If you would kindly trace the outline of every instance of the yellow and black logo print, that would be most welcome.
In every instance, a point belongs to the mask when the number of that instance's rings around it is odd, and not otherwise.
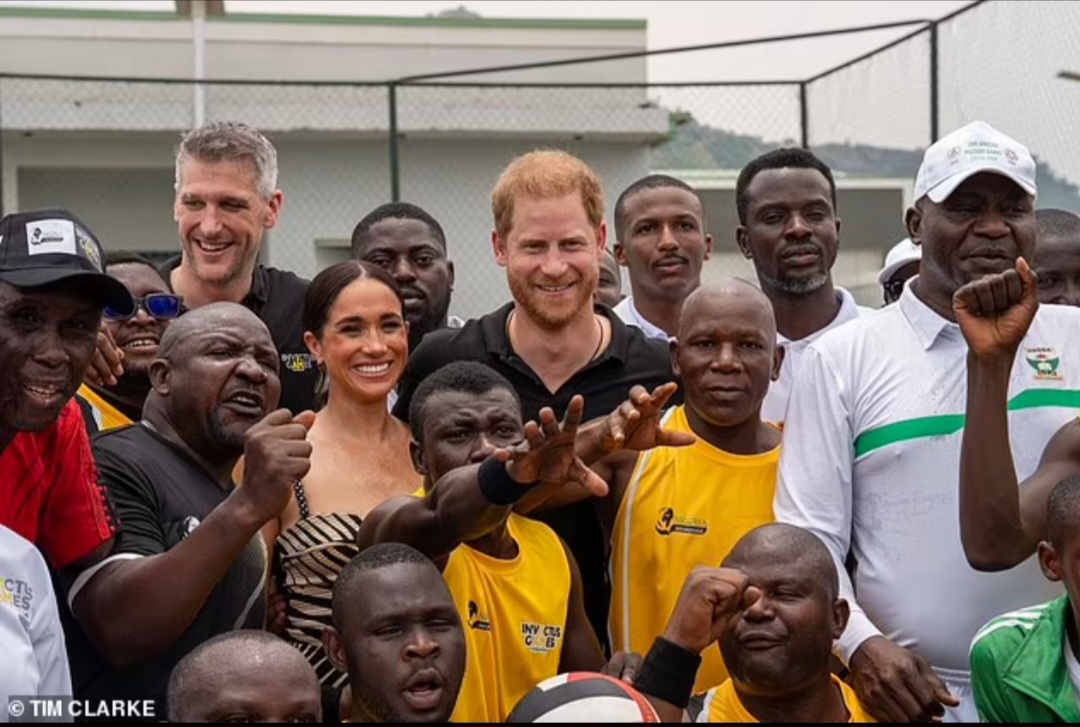
[[[470,599],[468,602],[468,617],[467,621],[470,628],[474,630],[491,631],[491,625],[489,620],[486,615],[482,614],[476,602]]]
[[[662,536],[674,534],[703,535],[707,532],[707,522],[703,519],[678,516],[671,507],[660,509],[655,531]]]

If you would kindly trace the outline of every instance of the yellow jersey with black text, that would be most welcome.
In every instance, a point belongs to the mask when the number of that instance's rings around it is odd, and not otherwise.
[[[452,552],[443,573],[464,626],[467,652],[466,670],[456,705],[451,722],[503,722],[520,698],[540,682],[558,674],[565,635],[572,573],[563,544],[547,525],[510,513],[507,524],[510,535],[518,545],[518,556],[511,560],[495,559],[463,544]]]
[[[714,447],[699,437],[694,446],[678,448],[660,448],[640,453],[618,511],[612,534],[611,576],[612,594],[609,621],[612,649],[646,654],[656,637],[662,635],[686,578],[696,566],[718,567],[734,545],[746,532],[774,520],[772,509],[780,447],[758,455],[734,455]],[[703,654],[695,686],[695,694],[722,683],[728,677],[717,645],[713,644]],[[683,405],[666,411],[661,423],[667,430],[691,433]]]
[[[703,708],[696,721],[700,723],[760,723],[757,719],[747,711],[739,698],[732,681],[730,679],[718,687],[709,690],[705,697]],[[836,676],[831,674],[832,682],[840,691],[849,715],[848,723],[872,723],[876,721],[864,708],[851,688]]]

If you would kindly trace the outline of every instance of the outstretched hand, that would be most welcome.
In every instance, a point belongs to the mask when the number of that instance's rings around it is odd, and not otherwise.
[[[971,353],[978,357],[1012,356],[1025,336],[1038,309],[1037,277],[1023,257],[1017,259],[1015,269],[987,276],[969,283],[957,290],[953,298],[953,311]]]
[[[660,420],[668,401],[678,388],[676,383],[670,382],[657,387],[650,395],[644,387],[637,385],[632,388],[628,399],[605,418],[600,435],[601,448],[608,453],[620,450],[643,451],[661,446],[675,447],[688,446],[695,443],[696,439],[692,434],[665,430],[660,425]]]
[[[596,497],[607,496],[608,487],[604,480],[587,467],[575,452],[575,442],[584,411],[584,398],[578,394],[572,398],[561,423],[557,421],[551,408],[545,407],[540,411],[539,422],[529,421],[524,428],[526,440],[514,447],[497,450],[494,455],[499,460],[507,463],[507,472],[512,479],[523,484],[544,483],[576,483]]]

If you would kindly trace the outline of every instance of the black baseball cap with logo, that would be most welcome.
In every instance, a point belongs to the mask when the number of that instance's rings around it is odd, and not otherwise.
[[[33,289],[66,281],[90,283],[86,288],[99,296],[101,304],[124,314],[134,311],[134,301],[123,283],[104,273],[104,255],[102,246],[84,224],[70,212],[58,209],[11,214],[0,218],[0,281],[21,289]]]

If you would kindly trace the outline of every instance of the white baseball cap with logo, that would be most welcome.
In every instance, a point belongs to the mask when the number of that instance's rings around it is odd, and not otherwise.
[[[1036,196],[1036,166],[1028,148],[982,121],[975,121],[941,138],[926,150],[915,181],[914,198],[918,200],[927,195],[933,203],[940,203],[949,197],[956,188],[973,175],[983,172],[995,173],[1010,179],[1032,196]]]

